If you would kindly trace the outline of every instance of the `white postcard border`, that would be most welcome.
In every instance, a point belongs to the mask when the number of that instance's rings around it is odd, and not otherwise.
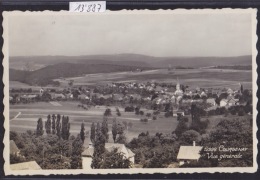
[[[257,128],[256,120],[257,112],[256,105],[258,100],[256,95],[257,91],[257,66],[256,61],[257,51],[256,46],[257,40],[256,29],[257,21],[256,16],[257,10],[252,8],[246,9],[234,9],[227,8],[223,9],[196,9],[188,10],[184,9],[168,10],[131,10],[111,11],[107,11],[103,13],[74,13],[66,11],[54,12],[55,11],[32,12],[28,11],[24,12],[19,11],[3,12],[3,35],[4,43],[2,51],[4,55],[3,64],[4,71],[3,75],[4,91],[4,118],[5,116],[4,126],[5,130],[4,141],[5,146],[3,155],[5,160],[4,169],[6,175],[43,175],[60,174],[65,175],[88,174],[138,174],[167,173],[212,173],[219,172],[232,173],[236,172],[243,173],[252,173],[256,172],[257,168],[257,145],[258,141],[256,136]],[[8,35],[8,17],[15,15],[29,15],[34,14],[39,15],[51,14],[57,16],[64,15],[91,16],[111,14],[121,14],[119,13],[135,14],[133,13],[146,14],[154,14],[159,13],[163,14],[166,13],[189,14],[198,13],[196,14],[217,13],[251,13],[252,17],[252,55],[253,97],[253,163],[253,167],[218,168],[220,167],[215,168],[211,167],[207,168],[161,168],[149,169],[143,168],[121,169],[93,169],[90,171],[86,171],[82,169],[78,169],[74,170],[73,169],[65,170],[25,170],[15,171],[10,169],[10,163],[9,156],[10,152],[9,145],[9,99],[9,58],[9,53],[8,46],[9,48]]]

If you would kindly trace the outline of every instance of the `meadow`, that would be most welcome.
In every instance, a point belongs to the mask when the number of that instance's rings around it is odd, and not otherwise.
[[[187,85],[192,88],[196,88],[197,86],[207,88],[207,87],[218,88],[227,87],[234,88],[238,87],[239,82],[243,84],[245,88],[252,89],[252,71],[248,70],[241,70],[219,69],[179,69],[173,70],[171,74],[167,69],[159,69],[155,70],[149,70],[141,72],[130,72],[110,73],[106,73],[90,74],[79,77],[68,78],[60,79],[55,79],[60,82],[62,86],[67,86],[69,81],[72,80],[74,81],[74,85],[87,85],[104,84],[114,82],[160,82],[171,83],[175,84],[177,78],[179,79],[181,84]]]
[[[66,101],[68,102],[58,102],[62,106],[54,106],[50,103],[46,102],[42,102],[27,104],[11,105],[10,112],[10,131],[24,132],[27,130],[35,130],[36,128],[38,118],[42,118],[44,122],[47,120],[47,114],[59,114],[70,117],[71,130],[70,131],[72,135],[76,135],[80,132],[80,128],[82,121],[85,125],[86,131],[89,131],[92,123],[102,122],[104,112],[107,107],[103,106],[99,106],[93,107],[87,110],[82,109],[76,106],[79,104],[76,102]],[[152,120],[150,117],[148,123],[140,122],[140,118],[145,118],[145,116],[135,115],[134,112],[126,112],[121,108],[119,108],[122,115],[117,117],[115,107],[110,107],[113,115],[108,118],[109,129],[111,135],[111,129],[112,123],[115,118],[119,122],[124,122],[133,124],[126,129],[128,140],[138,136],[140,133],[149,131],[151,134],[155,134],[157,132],[170,133],[175,130],[178,122],[176,118],[165,118],[162,113],[159,115],[157,120]],[[146,113],[152,111],[142,109]],[[14,118],[17,114],[19,117]],[[109,140],[112,141],[112,139]]]
[[[156,120],[149,119],[147,123],[141,122],[140,119],[145,117],[145,115],[135,115],[134,112],[124,112],[124,109],[120,108],[121,116],[116,116],[116,107],[110,107],[100,106],[92,107],[87,110],[78,107],[78,102],[68,101],[63,102],[57,102],[61,106],[55,106],[48,102],[42,102],[27,104],[11,105],[10,112],[10,131],[25,132],[28,130],[35,130],[36,128],[38,118],[42,118],[44,123],[47,119],[47,115],[58,114],[58,113],[65,116],[69,116],[71,128],[70,129],[70,133],[75,136],[80,132],[81,123],[84,123],[86,131],[90,131],[91,124],[93,123],[102,122],[104,113],[106,108],[110,108],[113,115],[108,118],[109,130],[110,137],[109,141],[112,142],[111,128],[113,120],[116,118],[117,122],[125,122],[132,125],[128,127],[125,131],[128,141],[139,135],[140,133],[149,131],[150,134],[154,134],[158,132],[163,133],[172,133],[175,129],[178,123],[177,118],[173,117],[165,118],[163,112],[158,115]],[[246,119],[252,119],[252,116],[247,115],[242,117],[230,115],[226,116],[223,115],[219,116],[203,117],[202,120],[209,119],[210,123],[208,129],[208,131],[212,130],[222,119],[235,119],[239,118]],[[152,112],[143,108],[144,114]],[[190,116],[187,116],[190,122],[191,122]]]

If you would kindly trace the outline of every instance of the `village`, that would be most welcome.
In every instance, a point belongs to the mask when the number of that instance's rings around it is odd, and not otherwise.
[[[192,162],[198,162],[201,156],[201,150],[203,149],[201,137],[207,130],[208,122],[203,124],[200,118],[203,117],[211,118],[211,116],[220,115],[226,116],[230,114],[237,116],[252,115],[252,90],[244,89],[242,84],[238,84],[236,89],[226,88],[201,88],[199,87],[192,89],[185,85],[181,84],[178,78],[171,84],[146,82],[148,83],[137,83],[133,82],[123,83],[114,83],[92,87],[84,86],[71,86],[68,88],[41,88],[37,90],[27,89],[10,89],[10,102],[11,106],[17,104],[34,104],[40,102],[48,102],[55,106],[59,106],[60,103],[69,101],[78,103],[77,107],[87,112],[96,107],[104,107],[105,110],[104,117],[110,115],[105,113],[116,107],[117,117],[122,115],[118,108],[127,113],[133,113],[136,115],[141,115],[140,121],[144,123],[154,120],[160,120],[157,114],[162,114],[167,118],[177,118],[178,124],[166,148],[173,148],[168,155],[173,157],[169,158],[176,163],[168,162],[166,167],[184,167],[188,165]],[[135,138],[129,142],[113,140],[115,142],[107,140],[104,146],[107,152],[112,152],[116,149],[118,154],[122,154],[123,159],[129,160],[129,166],[123,168],[153,167],[148,160],[151,161],[147,155],[138,149],[144,147],[136,147],[132,145]],[[90,139],[93,132],[88,131],[84,136],[83,141],[85,140],[81,154],[81,165],[77,166],[85,169],[89,169],[93,168],[95,141]],[[35,161],[24,162],[11,164],[11,168],[15,170],[24,169],[42,169],[40,165]],[[10,155],[26,159],[17,146],[15,142],[11,139],[10,148]],[[162,141],[160,129],[156,134],[152,136],[145,132],[140,134],[137,138],[158,138]],[[197,137],[182,141],[185,130],[192,131],[195,129],[200,133],[188,132]],[[187,127],[182,130],[178,126],[182,125],[187,126],[188,118],[191,117],[192,121],[189,126],[191,130]],[[126,123],[125,130],[128,129],[130,125]],[[63,168],[72,168],[69,164]],[[176,145],[176,139],[179,141],[180,145]],[[182,132],[178,134],[177,129]],[[199,132],[202,128],[204,132]],[[113,123],[112,125],[112,134],[113,132]],[[65,161],[67,164],[71,161]],[[103,119],[101,114],[100,119]],[[153,155],[151,159],[155,158]]]
[[[203,88],[197,87],[193,89],[188,87],[190,86],[180,85],[178,78],[176,81],[176,85],[163,83],[163,84],[147,82],[148,83],[114,83],[92,87],[94,88],[83,86],[60,89],[52,88],[28,89],[11,89],[9,98],[10,104],[17,104],[21,103],[24,104],[44,101],[45,102],[53,101],[57,102],[62,101],[77,101],[83,104],[97,106],[95,105],[103,106],[101,105],[110,106],[116,106],[120,105],[125,107],[128,105],[138,105],[155,110],[162,110],[170,105],[172,106],[174,115],[177,116],[176,112],[182,105],[194,103],[205,103],[206,105],[204,109],[206,111],[214,110],[219,107],[226,107],[226,108],[237,105],[245,105],[245,102],[241,101],[243,85],[238,82],[237,89],[225,88],[227,87],[219,88]],[[248,96],[251,96],[252,92],[251,90],[246,90]],[[178,111],[186,114],[187,113],[184,108],[182,111]]]

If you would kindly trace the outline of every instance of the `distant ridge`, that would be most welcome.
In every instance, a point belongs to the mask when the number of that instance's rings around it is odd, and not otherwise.
[[[131,66],[110,65],[106,64],[90,64],[69,63],[63,62],[65,63],[60,63],[52,65],[49,65],[43,68],[33,71],[27,71],[14,69],[10,68],[9,71],[9,75],[10,81],[17,81],[31,85],[37,85],[44,86],[50,84],[55,84],[54,80],[52,79],[71,77],[81,76],[86,74],[103,73],[118,72],[133,71],[137,69],[139,67]],[[149,69],[147,68],[142,68],[145,69]]]
[[[26,62],[33,62],[38,69],[50,65],[67,62],[68,63],[93,64],[104,64],[115,65],[128,66],[156,68],[167,68],[170,63],[172,67],[181,66],[185,67],[186,66],[197,68],[200,67],[214,66],[237,65],[252,65],[252,56],[250,55],[241,56],[233,57],[157,57],[135,54],[115,54],[113,55],[100,55],[78,56],[48,56],[26,57],[10,57],[10,68],[17,69],[22,69],[22,65],[23,67]]]

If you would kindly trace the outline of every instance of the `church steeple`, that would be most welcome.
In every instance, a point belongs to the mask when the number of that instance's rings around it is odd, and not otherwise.
[[[177,79],[176,90],[180,90],[180,86],[179,79],[177,76]]]

